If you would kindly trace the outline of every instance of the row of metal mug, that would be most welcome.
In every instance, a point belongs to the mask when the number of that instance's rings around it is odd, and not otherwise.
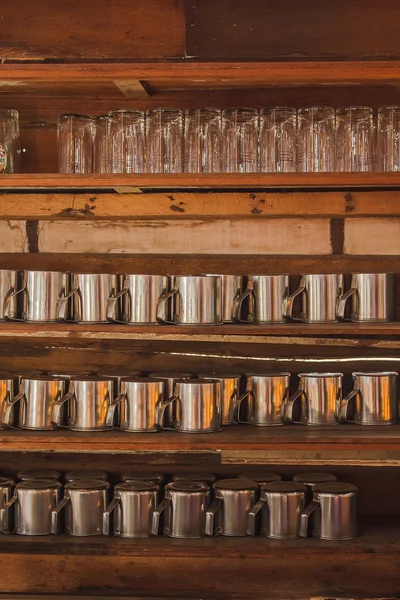
[[[298,279],[284,275],[253,275],[249,276],[219,275],[185,276],[93,274],[77,274],[43,271],[27,271],[23,272],[0,270],[0,320],[19,320],[31,322],[70,321],[80,323],[97,323],[118,322],[134,324],[169,323],[186,325],[249,322],[258,324],[279,323],[289,320],[317,323],[335,322],[341,319],[353,321],[384,322],[393,321],[395,317],[395,279],[393,273],[340,275],[334,274],[318,274],[302,275],[297,289],[290,294],[291,283]]]
[[[277,539],[290,539],[307,536],[309,532],[308,520],[312,514],[312,534],[322,539],[339,540],[354,538],[357,534],[357,488],[350,484],[337,482],[335,476],[325,473],[305,473],[296,475],[293,481],[282,481],[281,475],[265,473],[262,485],[246,477],[208,482],[177,479],[165,485],[163,491],[164,499],[160,502],[161,489],[157,479],[149,480],[127,478],[115,486],[112,498],[111,487],[106,479],[83,479],[78,476],[69,479],[64,487],[57,478],[40,479],[27,477],[15,485],[11,479],[0,478],[0,531],[5,534],[13,532],[23,535],[46,535],[64,532],[73,536],[114,535],[130,538],[141,538],[162,534],[175,538],[197,538],[206,535],[242,536],[260,533],[264,536]],[[261,524],[257,517],[260,512]]]

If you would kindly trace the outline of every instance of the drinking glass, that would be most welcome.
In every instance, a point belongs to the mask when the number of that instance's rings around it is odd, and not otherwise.
[[[257,172],[258,162],[258,134],[259,124],[258,111],[250,108],[239,108],[237,109],[224,110],[222,113],[222,172],[233,173],[239,172],[244,173]]]
[[[148,110],[146,114],[146,171],[150,173],[178,173],[182,172],[183,119],[181,110],[175,109],[168,109],[159,108]]]
[[[206,108],[202,109],[188,109],[185,113],[184,140],[185,151],[184,154],[184,171],[190,173],[208,173],[221,172],[221,110],[212,108]]]
[[[349,107],[336,110],[336,167],[338,171],[347,172],[364,172],[373,170],[373,151],[374,141],[373,110],[369,107]]]
[[[109,113],[110,123],[111,169],[113,173],[143,173],[145,161],[145,143],[144,124],[145,120],[143,112],[138,110],[129,111],[127,110],[120,110]]]
[[[283,107],[278,107],[269,109],[263,109],[260,114],[260,172],[292,172],[296,171],[296,158],[297,114],[295,108]]]
[[[110,147],[110,117],[107,115],[103,115],[95,118],[95,130],[94,153],[94,173],[109,173],[111,169],[110,160],[111,156]]]
[[[300,109],[298,113],[298,170],[301,172],[331,172],[335,170],[335,112],[333,108],[322,106],[317,106]]]
[[[58,170],[62,173],[74,173],[83,174],[92,173],[93,167],[93,157],[94,135],[95,127],[93,118],[83,115],[61,115],[58,120]]]
[[[0,110],[0,174],[17,172],[19,168],[20,150],[19,113],[15,110]]]
[[[378,171],[400,171],[400,106],[385,106],[378,109],[377,139]]]

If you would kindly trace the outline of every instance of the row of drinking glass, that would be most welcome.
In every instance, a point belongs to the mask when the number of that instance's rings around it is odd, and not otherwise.
[[[184,433],[214,433],[220,431],[223,425],[247,424],[266,427],[294,423],[323,426],[349,422],[365,425],[386,425],[397,423],[399,419],[399,403],[396,372],[354,372],[353,387],[346,397],[342,395],[342,373],[303,373],[298,376],[297,390],[290,396],[290,373],[248,374],[242,387],[240,374],[198,374],[197,379],[188,373],[151,373],[147,378],[136,375],[118,378],[114,376],[24,376],[19,379],[19,388],[16,394],[14,378],[3,376],[0,380],[0,428],[15,427],[31,430],[49,430],[64,426],[76,431],[104,431],[113,428],[132,433],[155,432],[172,429]],[[17,416],[15,408],[19,403],[19,411]]]
[[[113,535],[130,538],[144,538],[162,533],[172,538],[199,538],[205,535],[245,536],[260,533],[264,536],[279,539],[292,539],[309,535],[308,519],[313,515],[312,535],[322,539],[341,540],[354,538],[357,534],[357,489],[354,485],[338,482],[335,476],[328,473],[302,473],[296,475],[293,481],[282,481],[281,475],[265,472],[261,485],[247,476],[231,479],[201,481],[197,475],[195,480],[178,478],[161,488],[159,478],[143,479],[128,477],[114,487],[113,493],[106,474],[99,473],[101,478],[81,478],[78,472],[63,486],[57,478],[25,478],[16,484],[10,479],[0,477],[0,533],[14,532],[23,535],[48,535],[62,532],[76,536]],[[257,525],[256,516],[261,512],[261,527]]]
[[[395,320],[395,278],[393,273],[343,275],[339,274],[312,274],[291,278],[287,275],[253,275],[249,276],[223,275],[176,276],[158,275],[75,274],[45,271],[23,271],[0,270],[0,320],[12,320],[32,322],[45,322],[68,321],[80,323],[97,323],[120,322],[134,325],[164,323],[188,325],[200,325],[244,322],[257,324],[280,323],[291,320],[313,323],[328,323],[343,320],[374,322],[386,322]],[[296,284],[296,289],[291,294],[289,289]]]
[[[151,109],[144,113],[138,110],[120,110],[96,118],[80,115],[61,115],[58,121],[58,157],[59,173],[165,173],[276,172],[387,171],[398,171],[400,167],[400,106],[387,106],[379,108],[375,135],[373,109],[368,107],[352,107],[336,109],[324,106],[299,109],[285,107],[268,108],[259,112],[255,109],[243,108],[224,110],[210,108],[190,109],[183,113],[177,109]]]

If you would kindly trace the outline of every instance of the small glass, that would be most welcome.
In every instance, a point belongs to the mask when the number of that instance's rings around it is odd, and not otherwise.
[[[111,169],[112,173],[143,173],[145,164],[145,121],[144,112],[137,110],[120,110],[109,113],[110,123],[110,153]]]
[[[258,111],[250,108],[239,108],[237,109],[223,110],[222,115],[222,172],[231,173],[249,173],[258,171],[258,136],[259,124]]]
[[[93,172],[93,152],[95,127],[93,118],[83,115],[61,115],[58,120],[58,127],[57,132],[58,136],[58,171],[61,173],[70,173],[87,174]]]
[[[377,136],[377,167],[379,171],[400,171],[400,106],[385,106],[378,109]]]
[[[260,163],[260,172],[292,172],[296,171],[297,117],[296,109],[288,107],[276,107],[269,109],[263,109],[260,114],[260,137],[259,141]]]
[[[170,109],[159,108],[148,110],[146,114],[146,171],[150,173],[181,173],[183,165],[182,149],[183,143],[183,119],[182,112],[177,109]]]
[[[338,171],[347,172],[365,172],[373,170],[374,131],[373,116],[373,110],[369,107],[349,107],[336,110],[336,167]]]
[[[19,113],[15,110],[0,110],[0,174],[14,173],[19,171],[21,149],[19,123]]]
[[[221,110],[212,108],[188,109],[185,113],[184,140],[184,170],[188,173],[210,173],[221,172]]]
[[[108,115],[103,115],[95,118],[95,129],[94,152],[94,173],[107,173],[111,172],[111,166],[110,161],[111,157],[110,138],[110,126],[111,120]]]
[[[298,147],[297,151],[298,169],[299,172],[331,172],[335,170],[335,112],[333,108],[322,106],[317,106],[300,109],[298,112]]]

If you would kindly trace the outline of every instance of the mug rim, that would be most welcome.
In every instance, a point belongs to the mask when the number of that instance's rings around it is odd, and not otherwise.
[[[357,376],[378,377],[391,375],[398,376],[399,374],[398,372],[394,371],[386,371],[378,372],[380,371],[362,372],[358,371],[352,373],[353,376]]]
[[[326,372],[320,373],[316,372],[312,372],[310,373],[300,373],[299,372],[298,377],[306,377],[317,378],[317,377],[321,378],[340,377],[342,378],[344,375],[343,373],[333,372]]]

